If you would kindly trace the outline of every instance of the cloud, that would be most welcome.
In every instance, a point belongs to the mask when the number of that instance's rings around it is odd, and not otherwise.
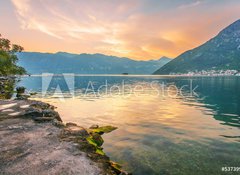
[[[196,7],[204,3],[204,1],[202,0],[201,1],[199,0],[194,2],[193,2],[180,5],[178,8],[180,9],[184,9],[189,8]]]
[[[134,24],[134,16],[132,12],[138,7],[138,2],[133,0],[129,3],[124,3],[116,1],[111,3],[103,1],[100,5],[98,1],[90,1],[90,3],[85,3],[82,1],[69,1],[64,6],[58,3],[60,1],[45,1],[45,5],[42,1],[24,0],[20,4],[18,0],[12,0],[21,23],[24,30],[36,30],[58,39],[71,40],[73,41],[80,40],[82,44],[87,45],[96,51],[112,54],[115,54],[125,56],[140,57],[144,59],[145,56],[149,58],[155,56],[158,58],[161,54],[156,54],[152,55],[153,52],[147,51],[145,45],[152,45],[149,38],[155,38],[154,34],[149,37],[144,28],[143,32],[138,29],[138,24]],[[69,11],[65,10],[69,8]],[[130,32],[132,36],[129,36]]]
[[[34,14],[34,10],[32,6],[31,5],[31,0],[22,0],[20,1],[16,0],[12,0],[12,2],[16,8],[16,11],[18,15],[18,18],[21,23],[21,28],[24,29],[29,29],[38,30],[51,36],[60,39],[62,39],[62,37],[52,32],[48,25],[44,22],[41,22]]]
[[[53,0],[49,1],[35,0],[10,0],[14,6],[17,17],[21,24],[21,27],[26,33],[32,31],[41,33],[41,38],[37,36],[32,42],[36,43],[36,39],[41,39],[45,38],[49,45],[43,44],[40,49],[47,51],[53,51],[58,50],[72,52],[87,52],[94,53],[99,52],[107,54],[134,58],[137,59],[157,59],[162,56],[175,57],[184,51],[192,48],[202,43],[214,35],[223,26],[215,25],[220,23],[225,24],[228,19],[227,16],[231,17],[236,15],[240,9],[234,4],[227,6],[224,4],[216,6],[217,3],[207,4],[208,1],[190,1],[184,0],[186,3],[179,5],[179,1],[171,1],[164,0],[160,1],[152,0],[152,4],[145,0],[117,0],[107,1],[91,0],[87,1],[65,0]],[[221,13],[226,7],[231,10],[227,13]],[[202,3],[209,5],[202,9]],[[28,47],[32,49],[30,44]]]

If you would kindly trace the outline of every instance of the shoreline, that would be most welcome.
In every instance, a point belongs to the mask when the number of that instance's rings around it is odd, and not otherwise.
[[[101,136],[102,134],[111,132],[116,129],[116,127],[108,126],[101,127],[94,125],[89,128],[84,128],[74,123],[68,123],[64,124],[57,111],[55,111],[55,107],[47,103],[28,99],[24,100],[0,100],[0,153],[0,161],[2,162],[0,166],[0,172],[4,174],[34,174],[33,171],[43,174],[50,172],[50,174],[80,174],[129,174],[121,169],[121,166],[111,160],[103,151],[102,145],[104,141]]]
[[[59,74],[49,73],[46,73],[42,74],[34,74],[28,75],[10,76],[0,76],[0,81],[2,77],[3,78],[7,78],[12,79],[20,78],[33,77],[38,77],[51,76],[53,75],[57,77],[59,76],[60,77],[64,75],[67,76],[85,77],[190,77],[188,78],[195,77],[239,77],[240,75],[227,75],[219,74],[203,75],[199,75],[181,74],[130,74],[126,75],[120,74],[77,74],[67,73]]]

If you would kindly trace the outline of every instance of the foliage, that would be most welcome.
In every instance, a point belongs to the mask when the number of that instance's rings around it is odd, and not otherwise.
[[[5,80],[1,79],[0,82],[0,99],[10,99],[12,96],[14,92],[14,89],[16,81],[13,79],[7,79]]]
[[[10,40],[3,38],[2,37],[0,33],[0,76],[13,75],[22,75],[26,73],[25,69],[17,65],[18,58],[17,57],[15,54],[23,51],[23,47],[20,46],[15,44],[11,44]]]

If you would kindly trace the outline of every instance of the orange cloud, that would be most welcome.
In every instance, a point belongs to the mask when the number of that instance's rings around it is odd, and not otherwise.
[[[43,51],[47,52],[64,51],[78,53],[94,53],[98,52],[113,55],[132,58],[140,60],[157,59],[163,56],[175,57],[185,51],[197,46],[217,34],[218,31],[235,20],[239,17],[240,3],[232,0],[225,3],[217,1],[213,2],[192,0],[191,2],[183,0],[182,2],[159,1],[153,0],[151,4],[147,0],[117,1],[106,1],[92,0],[86,1],[64,0],[53,0],[49,1],[31,0],[11,0],[13,4],[23,32],[28,33],[32,33],[35,37],[28,37],[22,38],[23,44],[28,51]]]

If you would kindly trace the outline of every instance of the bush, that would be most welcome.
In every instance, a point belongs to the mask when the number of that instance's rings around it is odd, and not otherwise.
[[[11,44],[10,40],[3,38],[2,37],[0,33],[0,76],[15,75],[21,75],[26,74],[26,70],[23,68],[19,66],[17,66],[17,63],[18,59],[16,55],[17,52],[21,52],[23,51],[23,47],[20,46],[15,44]]]

